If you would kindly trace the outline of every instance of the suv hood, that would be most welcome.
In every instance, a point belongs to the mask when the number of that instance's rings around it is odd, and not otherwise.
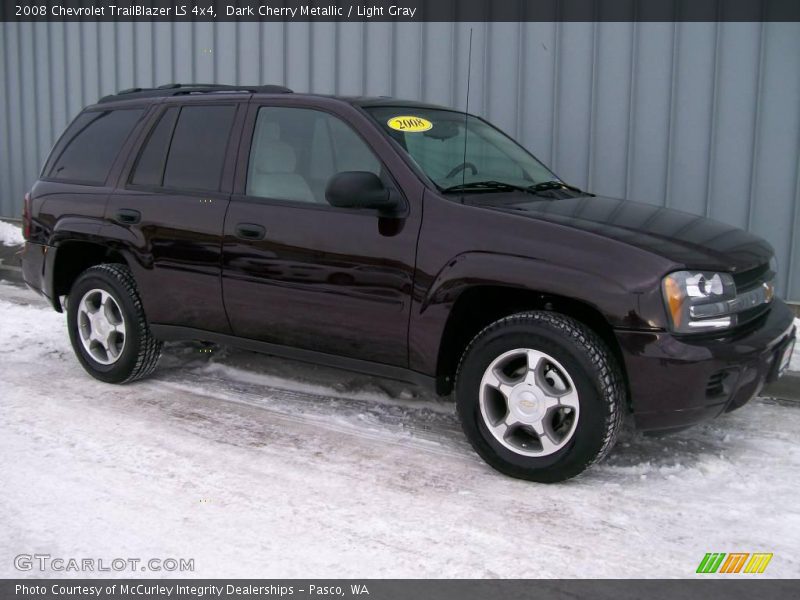
[[[768,263],[773,254],[773,249],[766,241],[741,229],[682,211],[641,203],[600,196],[583,196],[572,198],[556,199],[534,196],[524,192],[473,195],[464,198],[466,203],[565,226],[616,240],[653,253],[689,268],[737,272],[744,271]]]

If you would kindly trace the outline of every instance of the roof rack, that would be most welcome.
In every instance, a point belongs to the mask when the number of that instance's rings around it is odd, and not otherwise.
[[[254,86],[242,85],[213,84],[193,83],[186,84],[178,83],[169,83],[153,88],[143,88],[137,87],[121,90],[115,94],[110,95],[100,98],[99,103],[131,99],[165,97],[181,95],[197,94],[221,92],[259,93],[277,94],[294,93],[291,89],[278,85],[258,85]]]

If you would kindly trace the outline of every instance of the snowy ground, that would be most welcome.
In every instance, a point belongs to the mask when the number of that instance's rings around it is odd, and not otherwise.
[[[195,344],[170,345],[154,378],[129,386],[109,386],[89,378],[73,358],[63,319],[22,288],[0,285],[0,578],[17,576],[11,561],[17,553],[44,553],[66,557],[194,557],[198,577],[691,577],[705,552],[774,552],[766,576],[794,577],[800,572],[800,403],[761,399],[709,425],[667,438],[646,438],[627,430],[609,459],[572,483],[547,486],[513,480],[493,472],[466,446],[450,403],[435,400],[414,389],[234,350],[217,349],[208,354]]]
[[[3,221],[0,220],[0,244],[8,246],[18,246],[24,243],[24,239],[22,233],[18,225]]]

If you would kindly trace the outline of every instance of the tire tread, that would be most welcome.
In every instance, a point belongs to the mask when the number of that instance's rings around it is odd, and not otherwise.
[[[598,392],[605,401],[607,408],[605,419],[605,432],[600,450],[583,465],[576,475],[605,458],[613,447],[622,425],[626,403],[626,387],[621,369],[608,346],[599,335],[578,320],[560,313],[544,311],[527,311],[510,315],[493,322],[480,331],[469,343],[462,354],[456,372],[456,390],[461,377],[465,360],[473,349],[484,339],[501,329],[516,325],[544,325],[555,330],[570,339],[584,349],[595,373],[595,380],[599,388]],[[529,479],[523,469],[515,469],[520,472],[509,473],[518,477]],[[479,449],[471,439],[470,442],[474,449],[480,453]],[[516,471],[512,468],[508,471]]]
[[[160,358],[163,344],[153,336],[147,323],[143,306],[133,275],[128,266],[118,263],[104,263],[85,270],[84,275],[90,275],[94,273],[104,273],[112,277],[126,291],[135,308],[134,325],[140,341],[138,354],[134,366],[129,375],[119,383],[128,383],[148,376],[154,371]]]

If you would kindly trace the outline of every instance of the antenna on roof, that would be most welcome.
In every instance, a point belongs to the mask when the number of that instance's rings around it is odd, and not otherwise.
[[[464,130],[464,156],[462,166],[462,187],[465,183],[467,148],[467,134],[469,101],[471,74],[471,63],[472,41],[473,29],[470,28],[469,38],[468,61],[467,86],[466,91]]]

